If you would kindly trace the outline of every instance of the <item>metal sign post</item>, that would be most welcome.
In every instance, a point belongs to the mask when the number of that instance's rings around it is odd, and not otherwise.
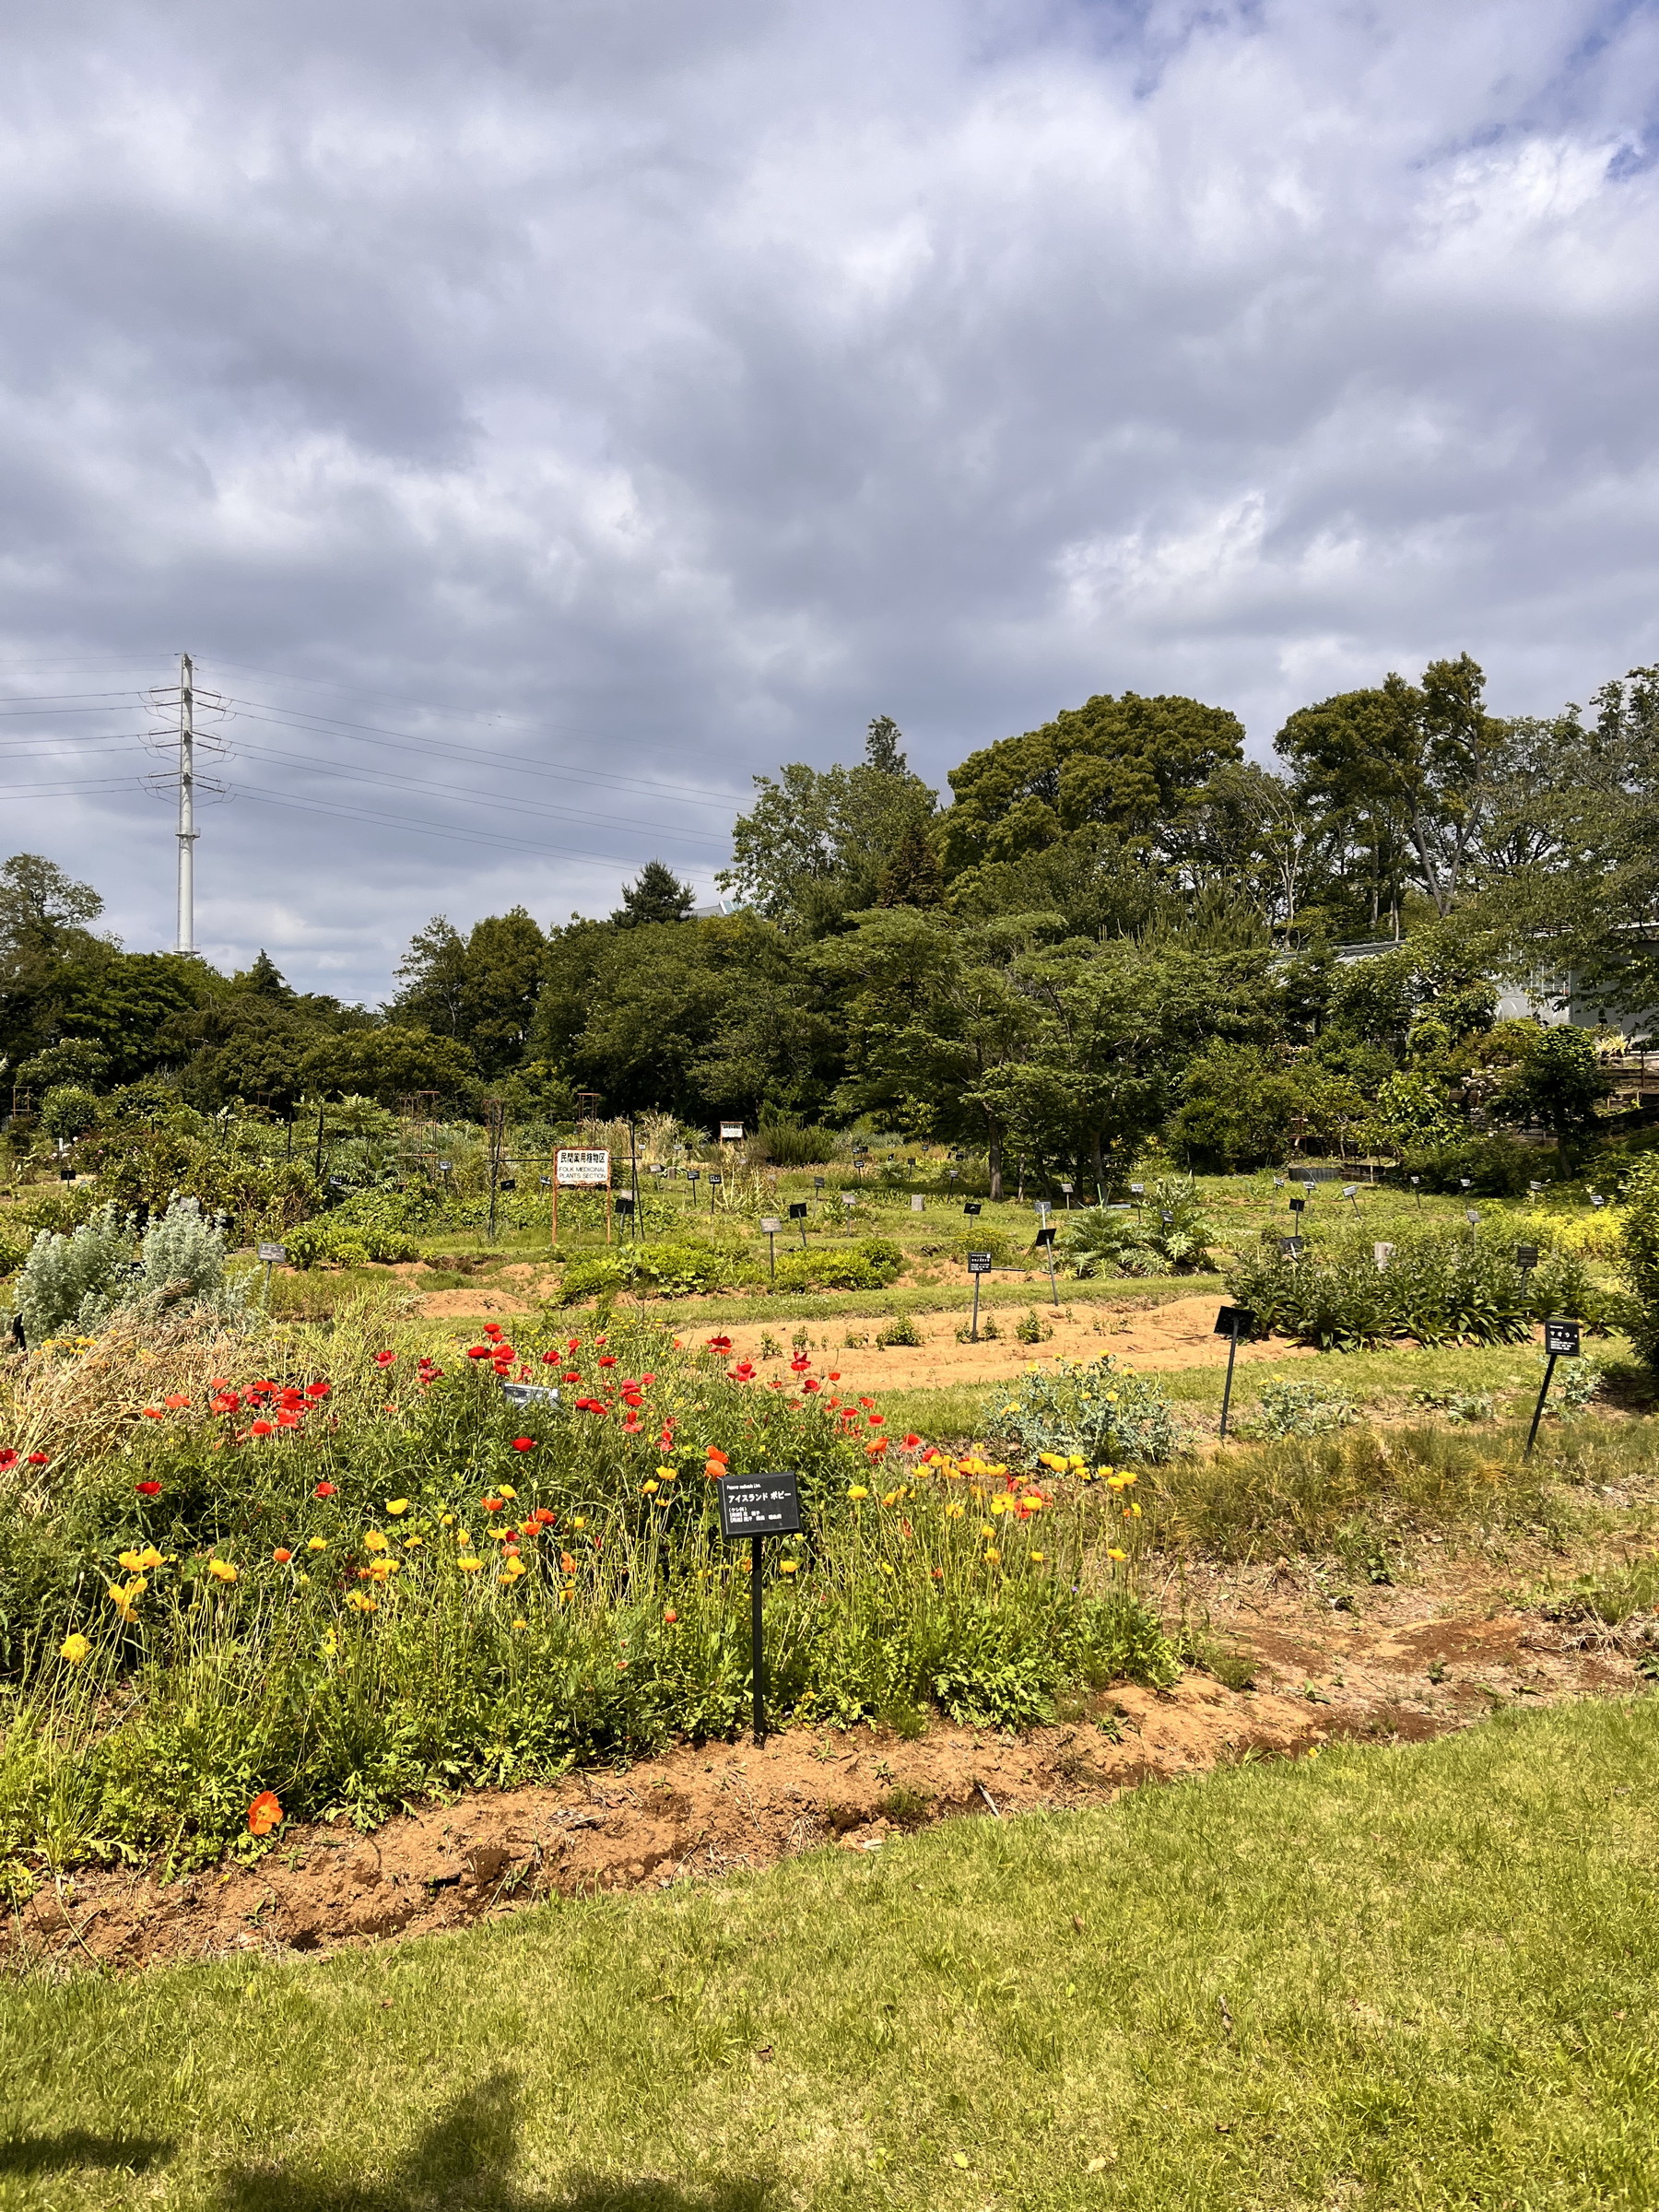
[[[806,1202],[792,1202],[787,1208],[788,1218],[798,1225],[802,1250],[807,1249],[807,1241],[806,1226],[808,1210]]]
[[[257,1247],[257,1258],[265,1265],[265,1277],[262,1302],[265,1309],[268,1311],[269,1294],[272,1273],[275,1265],[285,1263],[287,1258],[286,1248],[281,1243],[261,1241]]]
[[[770,1217],[760,1219],[759,1229],[767,1235],[769,1247],[769,1271],[771,1282],[775,1286],[775,1236],[783,1230],[783,1222],[780,1218]]]
[[[763,1543],[765,1536],[800,1534],[801,1526],[797,1477],[792,1470],[746,1477],[724,1476],[717,1486],[723,1535],[730,1540],[747,1535],[750,1538],[751,1605],[751,1667],[754,1741],[759,1747],[765,1737],[765,1671],[763,1618]]]
[[[1421,1202],[1420,1176],[1413,1175],[1408,1179],[1413,1190],[1416,1209],[1420,1213]]]
[[[1218,1311],[1214,1328],[1214,1334],[1226,1336],[1229,1342],[1228,1359],[1218,1432],[1218,1440],[1226,1440],[1237,1347],[1240,1340],[1253,1334],[1257,1316],[1252,1310],[1237,1307],[1223,1307]]]
[[[968,1252],[966,1263],[972,1282],[972,1315],[971,1330],[971,1341],[979,1342],[978,1324],[980,1299],[980,1277],[992,1269],[993,1256],[990,1252]]]
[[[1576,1358],[1581,1355],[1581,1324],[1575,1319],[1552,1317],[1545,1323],[1545,1347],[1547,1354],[1547,1365],[1524,1456],[1532,1455],[1550,1384],[1558,1359],[1562,1357]]]
[[[1051,1281],[1051,1289],[1053,1307],[1058,1310],[1057,1287],[1055,1282],[1054,1252],[1056,1230],[1053,1225],[1044,1225],[1036,1231],[1036,1242],[1046,1257]]]

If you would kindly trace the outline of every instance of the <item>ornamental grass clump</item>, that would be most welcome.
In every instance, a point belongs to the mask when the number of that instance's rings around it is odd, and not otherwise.
[[[1091,1464],[1107,1460],[1158,1464],[1172,1459],[1182,1447],[1182,1435],[1168,1394],[1156,1380],[1125,1368],[1110,1353],[1088,1363],[1060,1358],[1049,1368],[1030,1368],[989,1416],[994,1433],[1032,1459],[1045,1453],[1078,1457]]]

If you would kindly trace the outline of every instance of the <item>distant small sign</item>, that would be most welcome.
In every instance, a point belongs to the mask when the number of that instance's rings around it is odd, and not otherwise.
[[[773,1217],[762,1218],[759,1224],[760,1231],[771,1237],[782,1232],[784,1224],[781,1218]]]
[[[851,1209],[855,1206],[858,1201],[856,1193],[843,1192],[841,1195],[841,1202],[844,1207]]]
[[[911,1211],[919,1213],[924,1210],[924,1196],[920,1194],[912,1194],[911,1201]]]
[[[797,1477],[792,1470],[747,1477],[725,1476],[716,1485],[723,1533],[727,1538],[799,1534],[801,1526]]]
[[[556,1153],[555,1172],[559,1185],[569,1187],[603,1187],[608,1183],[610,1177],[610,1154],[607,1148],[559,1148]]]
[[[267,1265],[283,1264],[287,1259],[286,1246],[278,1242],[262,1241],[256,1247],[257,1257],[260,1262]]]
[[[981,1202],[975,1201],[967,1201],[963,1206],[963,1212],[966,1217],[974,1218],[979,1217],[982,1211]]]
[[[805,1220],[808,1215],[808,1206],[805,1201],[790,1203],[787,1211],[789,1220]]]
[[[634,1211],[634,1200],[631,1194],[623,1193],[616,1195],[614,1202],[614,1210],[618,1217],[630,1217]]]
[[[1035,1242],[1038,1247],[1052,1247],[1054,1243],[1057,1232],[1053,1226],[1046,1224],[1038,1228],[1035,1236]]]
[[[1395,1247],[1393,1242],[1378,1241],[1373,1244],[1373,1255],[1374,1263],[1379,1271],[1384,1270],[1394,1254]]]
[[[743,1142],[745,1135],[745,1124],[741,1122],[722,1121],[719,1125],[719,1142]]]
[[[992,1271],[993,1264],[993,1255],[989,1251],[983,1252],[969,1252],[966,1256],[967,1270],[971,1275],[979,1275]]]
[[[1537,1266],[1539,1256],[1539,1249],[1535,1244],[1523,1244],[1515,1246],[1515,1262],[1518,1267],[1524,1272],[1529,1272]]]
[[[1138,1197],[1144,1194],[1145,1187],[1144,1182],[1131,1182],[1127,1187],[1133,1196]]]
[[[1281,1255],[1294,1259],[1301,1257],[1304,1248],[1304,1241],[1299,1236],[1283,1237],[1278,1240],[1278,1246]]]
[[[1548,1355],[1574,1358],[1581,1356],[1581,1323],[1574,1319],[1550,1318],[1545,1324],[1545,1349]]]
[[[542,1404],[557,1405],[559,1401],[559,1391],[551,1387],[502,1381],[500,1386],[503,1397],[511,1404],[517,1406]]]
[[[1288,1209],[1295,1214],[1300,1214],[1305,1210],[1307,1201],[1303,1197],[1293,1197],[1288,1202]]]
[[[1256,1314],[1253,1310],[1233,1306],[1225,1306],[1219,1309],[1214,1327],[1214,1334],[1237,1340],[1253,1335],[1256,1324]]]

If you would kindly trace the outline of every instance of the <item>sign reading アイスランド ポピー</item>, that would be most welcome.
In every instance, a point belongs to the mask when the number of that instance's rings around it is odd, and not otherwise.
[[[717,1486],[723,1534],[727,1537],[799,1534],[801,1529],[800,1506],[796,1476],[792,1470],[749,1477],[722,1477]]]

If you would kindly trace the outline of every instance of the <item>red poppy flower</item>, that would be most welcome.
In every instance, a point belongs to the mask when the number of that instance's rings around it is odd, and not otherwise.
[[[468,1347],[467,1358],[477,1360],[488,1359],[493,1358],[493,1348],[488,1346],[476,1346]]]
[[[159,1481],[147,1480],[135,1485],[135,1493],[147,1499],[152,1499],[161,1494],[162,1486]]]
[[[740,1361],[730,1371],[729,1379],[737,1382],[746,1382],[753,1379],[756,1371],[751,1361]]]
[[[839,1371],[827,1371],[828,1376],[828,1380],[833,1382],[838,1382],[841,1379],[841,1374]]]
[[[28,1454],[27,1465],[37,1466],[44,1466],[50,1464],[49,1455],[42,1452],[37,1452]]]
[[[260,1419],[252,1424],[250,1433],[254,1436],[264,1438],[275,1433],[275,1424]]]
[[[871,1413],[868,1418],[869,1425],[873,1427],[880,1426],[885,1422],[886,1417],[879,1413]],[[861,1403],[867,1403],[867,1401],[861,1401]]]
[[[613,1368],[618,1363],[617,1356],[611,1355],[602,1355],[598,1360],[598,1365],[602,1368]]]
[[[504,1500],[499,1497],[486,1497],[482,1501],[485,1510],[492,1513],[498,1512],[503,1509]]]
[[[708,1347],[724,1357],[731,1352],[734,1341],[727,1335],[720,1335],[712,1337],[708,1340]]]
[[[483,1334],[487,1336],[493,1338],[499,1338],[504,1334],[500,1324],[488,1324],[483,1325]]]
[[[908,1433],[903,1440],[902,1448],[907,1451],[913,1451],[919,1448],[923,1441],[919,1436],[913,1433]]]
[[[818,1380],[809,1377],[803,1382],[803,1389],[805,1393],[811,1394],[820,1391],[822,1386]]]
[[[536,1439],[530,1437],[519,1437],[512,1440],[512,1448],[516,1452],[522,1453],[536,1448]]]
[[[560,1355],[556,1350],[549,1350],[541,1355],[541,1363],[551,1365],[559,1364]]]
[[[493,1348],[493,1356],[498,1361],[502,1360],[510,1361],[517,1356],[513,1345],[505,1341],[497,1341]]]
[[[317,1381],[306,1386],[306,1396],[312,1400],[320,1401],[331,1394],[331,1384],[325,1381]]]
[[[232,1391],[217,1394],[210,1401],[210,1410],[217,1414],[227,1414],[236,1411],[241,1403],[239,1394]]]
[[[289,1549],[282,1547],[276,1547],[272,1555],[274,1563],[280,1565],[286,1565],[290,1561],[292,1555]]]
[[[560,1379],[567,1382],[579,1382],[582,1379],[580,1371],[574,1370],[562,1371]]]
[[[185,1408],[190,1405],[191,1401],[188,1395],[182,1394],[169,1394],[163,1401],[168,1408],[175,1410]]]
[[[860,1396],[858,1401],[861,1406],[867,1409],[875,1406],[875,1401],[865,1396]]]
[[[722,1448],[710,1446],[706,1449],[705,1457],[711,1460],[717,1460],[723,1462],[729,1461],[730,1454]]]
[[[394,1363],[397,1354],[394,1350],[387,1349],[377,1352],[374,1356],[375,1364],[383,1369]]]
[[[165,1412],[163,1408],[147,1406],[142,1409],[143,1418],[147,1418],[157,1420],[165,1419]]]
[[[567,1340],[567,1351],[572,1355],[580,1348],[581,1340],[579,1336]]]
[[[629,1434],[636,1434],[641,1431],[642,1425],[637,1418],[630,1415],[625,1421],[623,1425],[623,1432]]]
[[[336,1494],[336,1486],[324,1480],[318,1483],[313,1492],[314,1497],[324,1500]]]
[[[665,1609],[663,1618],[665,1625],[675,1625],[678,1619],[677,1612],[673,1609]]]
[[[810,1370],[811,1362],[807,1356],[802,1355],[791,1361],[791,1371],[797,1373],[806,1373]]]
[[[625,1406],[634,1409],[641,1407],[644,1402],[641,1393],[625,1391],[621,1394],[621,1402]]]
[[[7,1448],[0,1451],[0,1471],[8,1471],[18,1464],[20,1455],[15,1448]]]

